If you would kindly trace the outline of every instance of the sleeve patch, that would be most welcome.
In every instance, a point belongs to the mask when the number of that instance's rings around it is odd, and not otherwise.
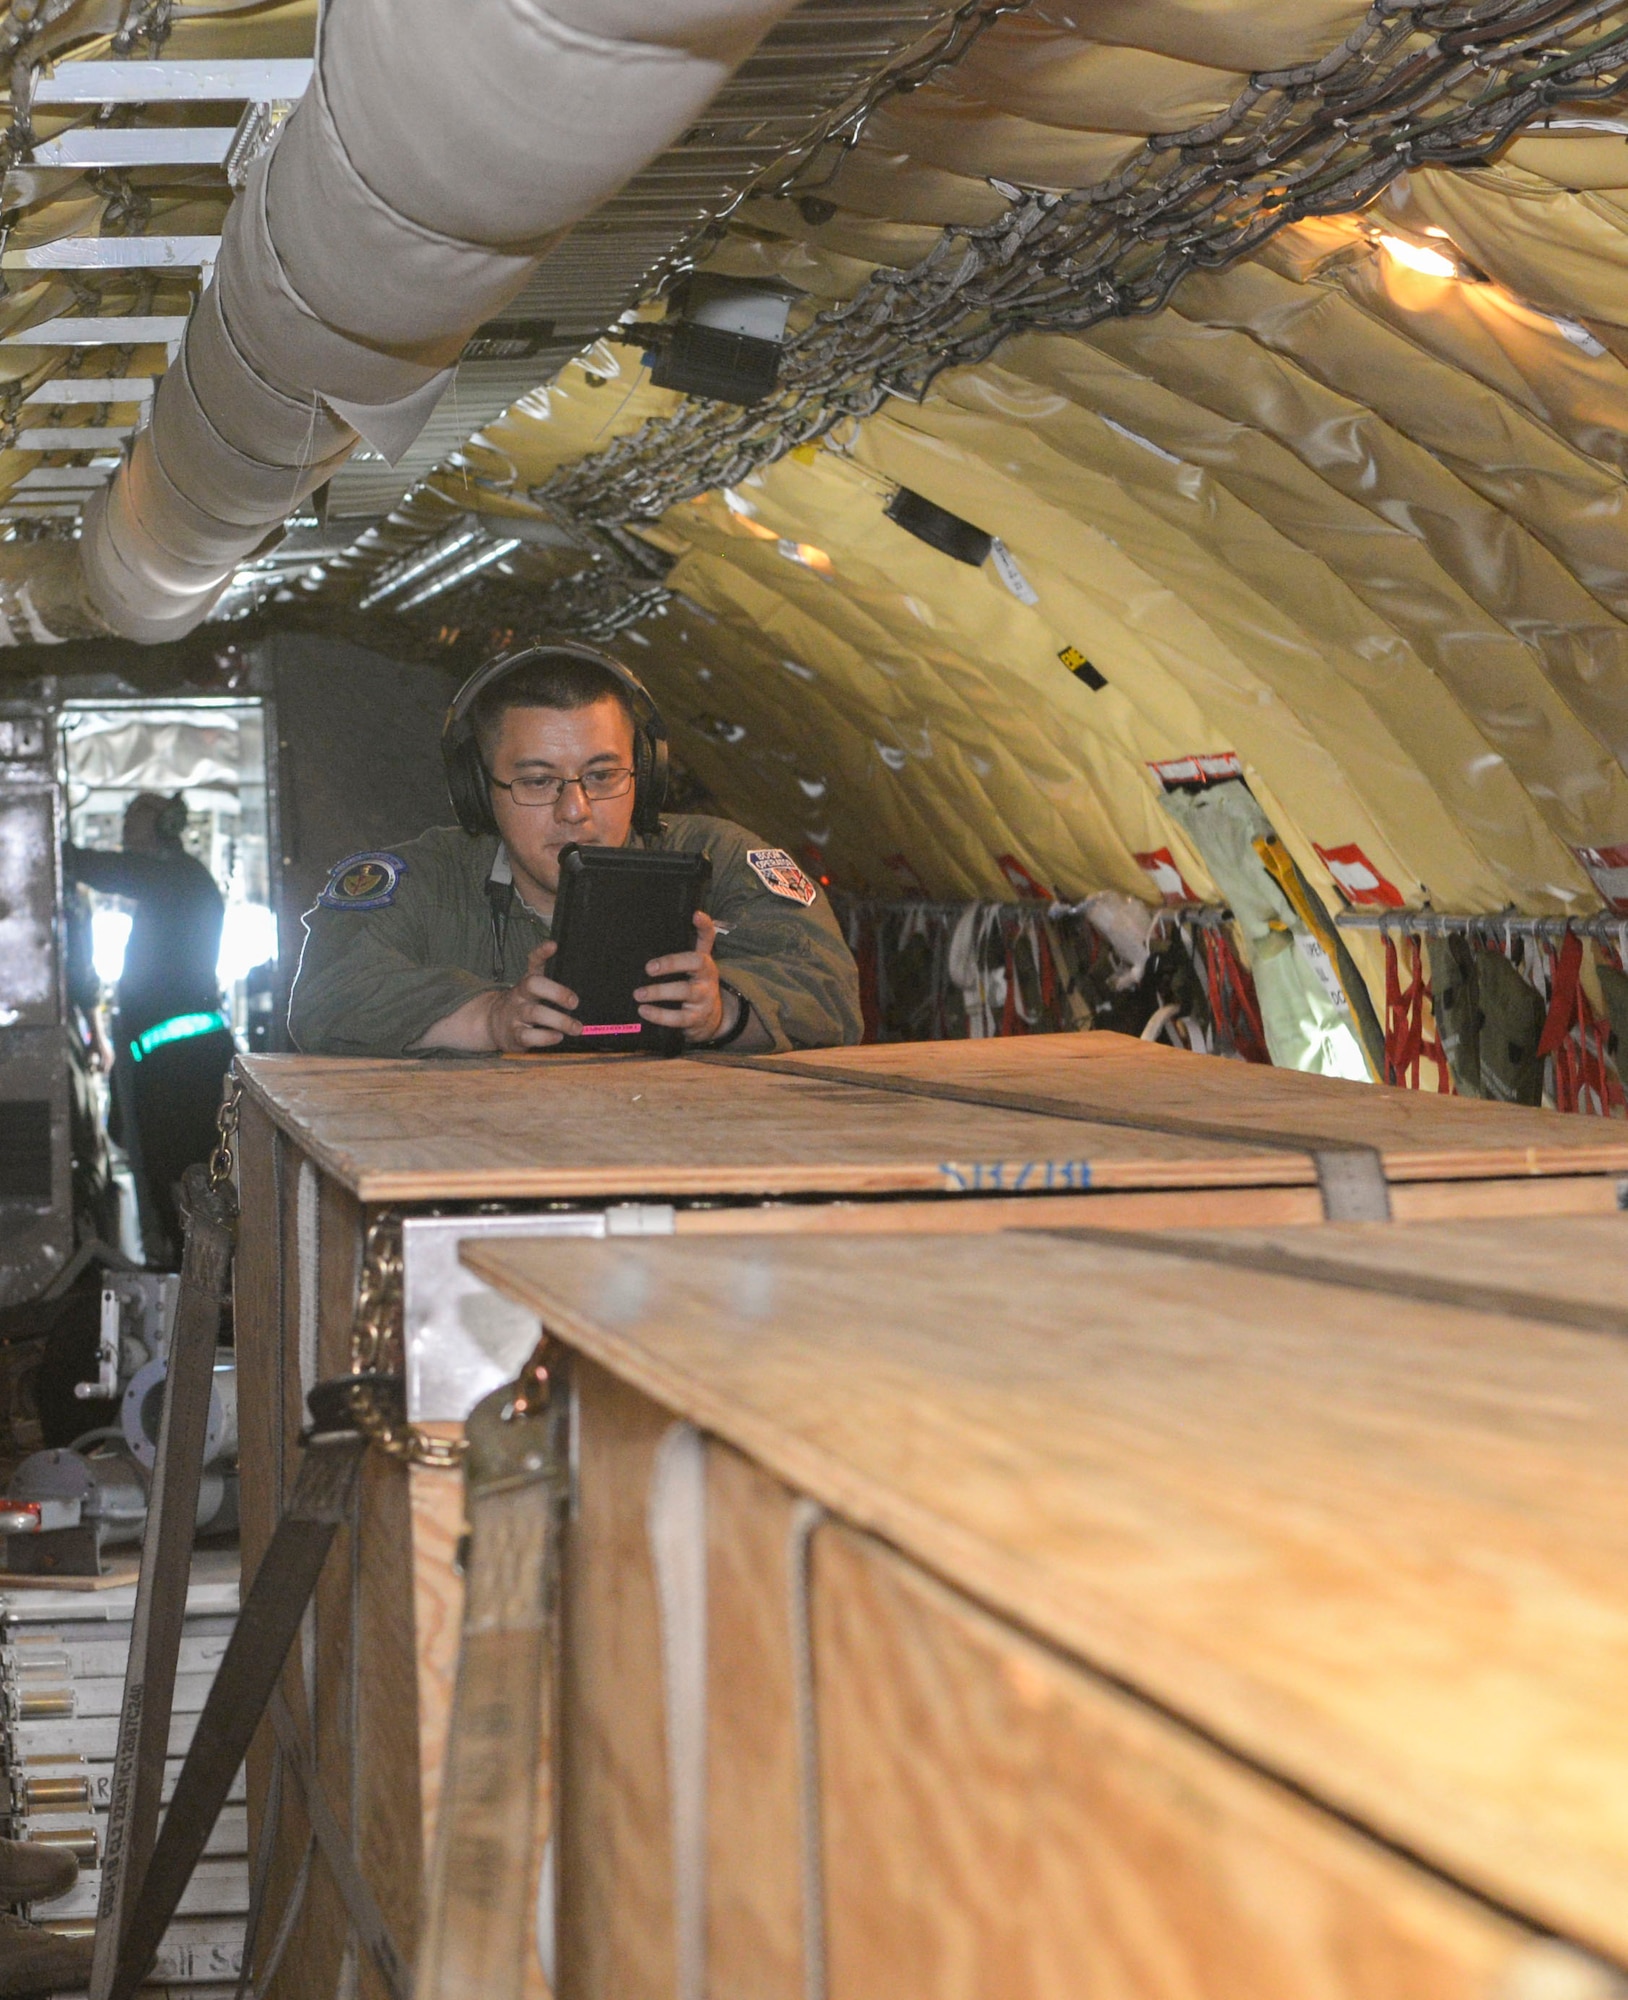
[[[746,860],[771,893],[806,906],[813,904],[817,892],[813,883],[783,849],[748,850]]]
[[[354,854],[337,864],[319,898],[319,907],[352,911],[369,911],[387,906],[393,902],[401,879],[407,871],[407,864],[400,856],[386,852]]]

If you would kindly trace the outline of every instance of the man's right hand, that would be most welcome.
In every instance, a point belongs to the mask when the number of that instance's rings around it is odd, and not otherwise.
[[[512,988],[486,996],[490,1045],[496,1051],[509,1052],[557,1046],[565,1037],[581,1035],[581,1024],[574,1015],[578,996],[547,976],[544,969],[558,948],[552,940],[537,947],[529,956],[527,974]]]
[[[517,1052],[551,1047],[581,1034],[581,1023],[575,1018],[576,994],[546,976],[545,967],[558,948],[552,940],[537,947],[529,956],[527,974],[511,989],[479,994],[428,1029],[415,1046],[419,1048],[449,1048],[472,1052]]]

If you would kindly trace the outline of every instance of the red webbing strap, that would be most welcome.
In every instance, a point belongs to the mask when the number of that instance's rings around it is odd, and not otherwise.
[[[1549,1007],[1537,1050],[1540,1057],[1556,1054],[1577,1023],[1582,955],[1582,942],[1575,932],[1568,932],[1554,961]]]
[[[1204,927],[1206,981],[1212,1018],[1219,1024],[1237,1052],[1247,1062],[1270,1066],[1271,1060],[1253,980],[1238,955],[1229,936],[1217,927]]]
[[[1383,936],[1385,959],[1385,1079],[1388,1084],[1419,1090],[1421,1062],[1427,1057],[1436,1065],[1438,1093],[1451,1094],[1451,1075],[1439,1034],[1427,1039],[1424,1030],[1424,1005],[1434,999],[1425,970],[1420,939],[1408,937],[1409,983],[1402,985],[1395,939],[1387,930]]]
[[[1554,1056],[1555,1103],[1559,1110],[1608,1116],[1628,1108],[1622,1085],[1608,1058],[1609,1025],[1596,1015],[1581,981],[1582,941],[1574,931],[1565,937],[1553,965],[1550,1003],[1539,1045],[1539,1054]]]

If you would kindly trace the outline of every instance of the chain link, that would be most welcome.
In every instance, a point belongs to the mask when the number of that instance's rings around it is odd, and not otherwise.
[[[227,1076],[217,1122],[217,1141],[208,1163],[209,1186],[218,1194],[225,1194],[230,1187],[235,1173],[236,1161],[234,1143],[238,1131],[242,1081],[234,1069]]]
[[[368,1225],[350,1345],[350,1366],[353,1377],[402,1376],[405,1366],[403,1340],[403,1263],[400,1214],[386,1209],[375,1216]],[[448,1470],[458,1468],[468,1448],[463,1438],[440,1438],[386,1410],[372,1381],[360,1381],[351,1389],[351,1411],[369,1441],[393,1460]]]

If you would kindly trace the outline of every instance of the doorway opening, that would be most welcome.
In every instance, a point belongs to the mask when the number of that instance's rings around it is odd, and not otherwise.
[[[218,969],[224,1008],[239,1047],[256,1051],[272,1045],[277,942],[271,859],[275,802],[268,776],[266,703],[257,699],[203,697],[158,704],[141,700],[65,702],[59,717],[69,837],[79,847],[116,850],[121,844],[124,812],[139,792],[183,797],[188,815],[181,843],[211,872],[226,902]],[[116,987],[131,926],[131,907],[119,898],[90,893],[94,968],[106,994]]]

